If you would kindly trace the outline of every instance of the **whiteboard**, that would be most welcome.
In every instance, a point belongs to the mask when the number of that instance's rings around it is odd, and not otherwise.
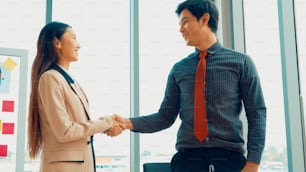
[[[11,171],[22,172],[24,171],[25,145],[26,123],[26,104],[27,98],[26,94],[27,84],[27,62],[28,54],[27,50],[16,49],[8,48],[0,48],[0,167],[1,171]]]

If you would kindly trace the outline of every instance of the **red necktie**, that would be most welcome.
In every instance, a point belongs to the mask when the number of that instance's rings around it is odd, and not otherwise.
[[[206,115],[206,111],[205,92],[205,86],[206,66],[206,61],[205,56],[206,58],[207,52],[203,50],[200,54],[200,60],[197,67],[195,80],[194,97],[194,134],[197,139],[201,142],[208,136],[208,131]]]

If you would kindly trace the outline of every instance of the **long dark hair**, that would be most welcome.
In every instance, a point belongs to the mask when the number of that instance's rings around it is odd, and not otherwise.
[[[50,68],[50,67],[58,62],[59,56],[55,49],[53,42],[55,38],[60,39],[68,27],[72,27],[67,24],[60,22],[50,22],[44,26],[40,32],[37,44],[37,53],[32,66],[31,77],[31,90],[29,104],[28,130],[28,147],[29,155],[32,159],[36,158],[41,149],[43,145],[42,140],[42,136],[40,122],[40,118],[38,104],[38,86],[39,80],[41,75]]]

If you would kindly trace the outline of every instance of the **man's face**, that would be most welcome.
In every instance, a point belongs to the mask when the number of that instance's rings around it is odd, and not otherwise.
[[[191,12],[186,9],[181,12],[181,13],[179,17],[180,21],[179,26],[180,24],[180,31],[185,40],[187,45],[192,46],[199,48],[211,43],[213,41],[214,43],[214,34],[211,30],[208,23],[210,17],[208,13],[203,14],[203,16],[198,20]]]
[[[179,30],[181,33],[186,42],[187,45],[192,46],[196,46],[198,43],[200,35],[200,28],[201,30],[200,24],[196,17],[192,15],[192,13],[188,10],[186,9],[182,11],[179,17],[179,22],[180,28]]]

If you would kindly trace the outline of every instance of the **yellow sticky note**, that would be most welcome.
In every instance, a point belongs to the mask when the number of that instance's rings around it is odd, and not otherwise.
[[[12,59],[8,57],[3,63],[2,66],[8,70],[11,71],[16,67],[17,63]]]

